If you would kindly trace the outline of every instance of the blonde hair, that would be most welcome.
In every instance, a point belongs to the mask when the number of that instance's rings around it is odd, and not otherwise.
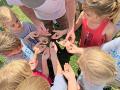
[[[120,8],[119,1],[117,0],[86,0],[89,7],[94,10],[96,14],[100,16],[105,15],[109,15],[109,18],[112,20],[118,16],[118,11]]]
[[[14,50],[21,46],[21,42],[16,36],[11,33],[3,31],[4,32],[0,32],[0,53],[3,54],[6,52]]]
[[[31,76],[33,77],[30,77],[26,79],[18,85],[18,87],[14,90],[50,90],[50,85],[49,84],[44,78],[36,76]]]
[[[32,75],[32,71],[29,65],[26,61],[22,60],[17,60],[15,61],[14,61],[10,63],[2,68],[1,67],[0,74],[0,90],[14,90],[17,86],[19,83],[20,83],[26,78]]]
[[[79,60],[78,61],[79,66],[82,72],[86,74],[85,76],[90,80],[97,84],[105,84],[112,81],[115,77],[116,75],[116,71],[114,61],[114,59],[110,56],[104,52],[97,48],[86,48],[82,55],[81,55]]]
[[[15,18],[17,18],[15,14],[9,7],[5,6],[1,6],[0,9],[0,22],[2,26],[5,31],[8,31],[8,29],[6,25],[5,24],[6,22],[10,22]]]

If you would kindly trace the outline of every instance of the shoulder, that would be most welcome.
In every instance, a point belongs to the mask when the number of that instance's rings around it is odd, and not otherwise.
[[[116,32],[116,30],[115,26],[112,22],[108,22],[107,27],[106,25],[105,31],[106,33],[111,32]]]
[[[10,5],[19,5],[20,6],[24,4],[20,1],[22,0],[6,0],[6,2]]]
[[[24,30],[28,31],[26,32],[30,31],[28,32],[35,31],[36,31],[36,29],[35,25],[30,22],[22,22],[22,23]]]
[[[113,23],[112,22],[108,22],[108,23],[103,32],[103,35],[107,35],[106,36],[107,41],[113,40],[112,39],[115,35],[117,31]]]

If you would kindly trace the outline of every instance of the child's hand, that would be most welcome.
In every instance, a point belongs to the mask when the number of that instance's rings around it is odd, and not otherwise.
[[[67,40],[71,42],[72,43],[74,43],[75,39],[75,36],[74,29],[72,30],[67,34],[66,39]]]
[[[34,32],[29,33],[29,37],[33,39],[36,37],[39,37],[40,34],[36,31],[32,31]]]
[[[54,42],[50,42],[50,51],[52,54],[52,51],[56,53],[57,53],[58,50],[56,44]]]
[[[65,63],[64,68],[63,75],[69,80],[75,79],[75,74],[71,66],[67,63]]]
[[[40,52],[39,50],[39,53],[43,52],[46,48],[48,46],[44,45],[41,45],[41,42],[39,42],[33,47],[39,48]]]
[[[42,56],[42,60],[47,60],[50,56],[50,49],[48,48],[46,48],[43,53]]]
[[[38,54],[41,52],[40,48],[36,47],[33,47],[34,53],[35,54],[37,55]]]
[[[37,69],[36,68],[38,65],[38,60],[31,60],[30,59],[29,64],[31,68],[31,70]]]
[[[58,50],[56,44],[54,42],[50,42],[50,53],[52,60],[57,58],[57,52]]]
[[[48,37],[39,37],[38,39],[40,43],[41,41],[41,44],[48,44],[49,40],[48,41]]]
[[[79,48],[74,44],[72,44],[72,43],[68,41],[66,45],[66,48],[69,53],[74,53],[75,54],[79,53],[80,48]]]
[[[47,30],[43,23],[39,23],[39,21],[36,25],[37,30],[38,30],[40,35],[46,36],[50,36],[51,34],[50,35],[48,28]]]
[[[54,39],[58,39],[67,33],[68,30],[66,29],[64,30],[56,30],[52,31],[56,33],[54,35],[53,34],[51,38]]]
[[[58,42],[57,40],[58,45],[59,44],[65,47],[66,47],[67,43],[68,42],[70,42],[65,39],[63,40]]]

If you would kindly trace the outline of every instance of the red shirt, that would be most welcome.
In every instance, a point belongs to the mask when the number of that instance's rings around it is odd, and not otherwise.
[[[51,79],[43,74],[43,73],[38,71],[34,71],[33,74],[33,76],[39,76],[47,80],[49,83],[50,85],[52,83]]]
[[[106,36],[101,34],[103,33],[103,32],[108,23],[109,20],[107,19],[103,20],[100,24],[96,29],[92,29],[88,27],[87,23],[88,23],[87,19],[84,17],[82,20],[82,29],[81,38],[79,43],[80,47],[85,47],[96,46],[100,46],[104,43],[106,42]]]

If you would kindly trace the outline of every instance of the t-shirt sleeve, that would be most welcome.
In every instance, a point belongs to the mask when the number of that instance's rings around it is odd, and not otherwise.
[[[22,0],[7,0],[5,1],[9,4],[7,5],[15,5],[22,6],[24,4],[20,1]]]
[[[101,48],[103,48],[101,49],[107,52],[109,52],[109,51],[118,47],[120,43],[120,37],[117,38],[111,41],[104,44],[103,45]]]
[[[52,85],[51,90],[67,90],[67,85],[64,79],[63,75],[56,75],[55,77],[53,87]]]
[[[99,85],[93,84],[93,83],[88,81],[84,78],[83,77],[83,72],[78,78],[77,83],[78,81],[78,84],[82,86],[83,90],[103,90],[103,89],[105,85]],[[79,84],[79,82],[80,82],[80,83]]]

